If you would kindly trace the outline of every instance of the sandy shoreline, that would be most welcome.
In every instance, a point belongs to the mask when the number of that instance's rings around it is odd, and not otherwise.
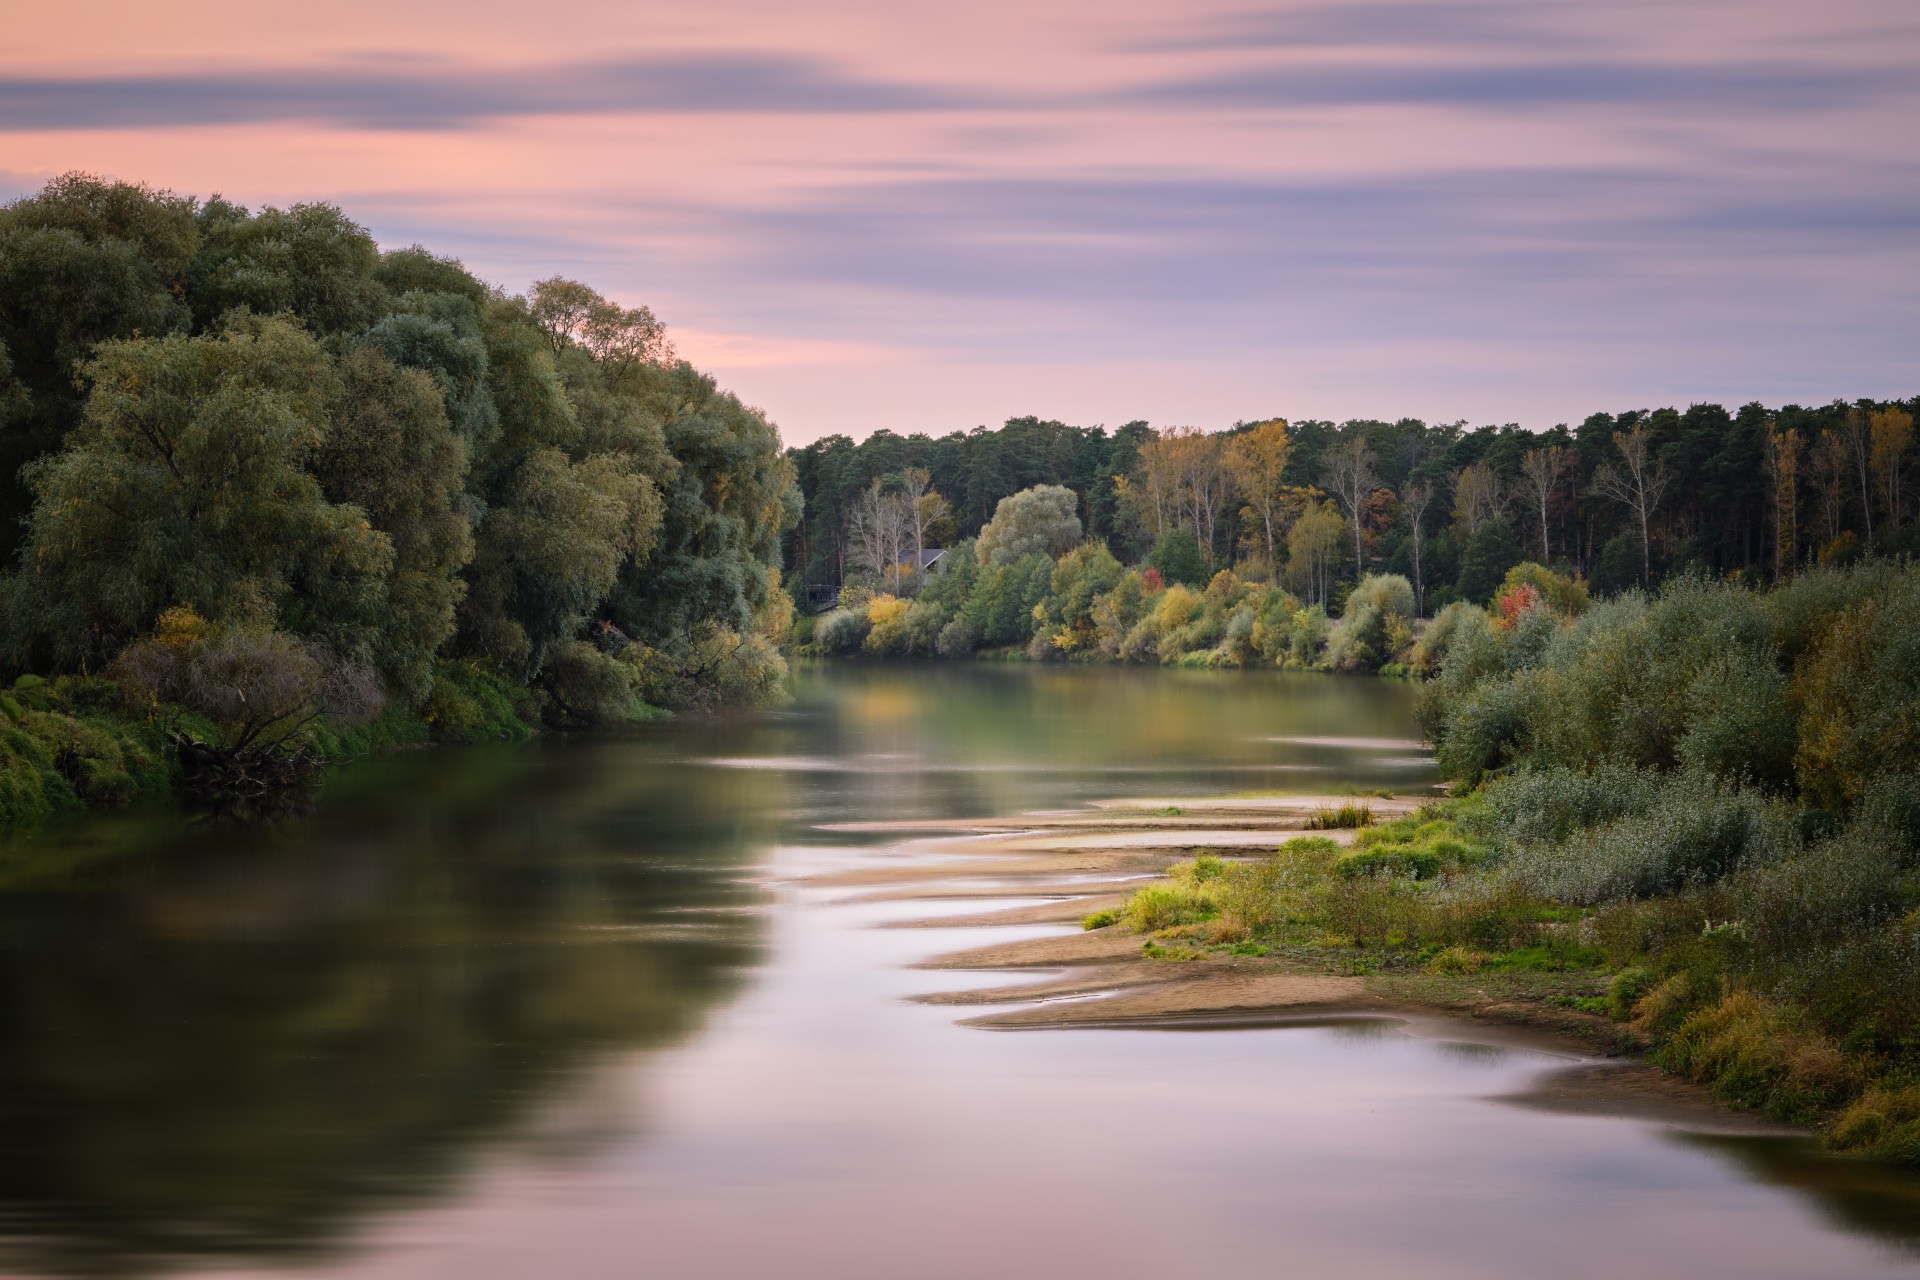
[[[1078,922],[1090,912],[1115,908],[1138,886],[1204,849],[1228,858],[1256,856],[1307,830],[1307,820],[1321,809],[1354,802],[1350,796],[1300,796],[1110,799],[1081,810],[1023,814],[999,823],[980,821],[836,824],[831,830],[901,836],[894,865],[824,873],[802,880],[808,888],[851,891],[837,900],[862,902],[971,901],[981,910],[893,920],[880,928],[976,928],[1059,925],[1059,934],[977,946],[927,957],[911,967],[926,971],[1007,972],[1008,984],[921,994],[916,1002],[979,1011],[960,1019],[963,1025],[1000,1031],[1117,1028],[1196,1030],[1386,1019],[1413,1035],[1524,1047],[1564,1056],[1569,1064],[1499,1102],[1562,1113],[1625,1116],[1718,1133],[1789,1133],[1795,1131],[1727,1109],[1702,1089],[1635,1058],[1620,1029],[1602,1018],[1486,990],[1427,995],[1396,981],[1309,971],[1276,959],[1211,953],[1180,963],[1143,958],[1143,938],[1119,926],[1083,931]],[[1380,817],[1417,810],[1421,796],[1362,800]],[[1316,832],[1347,843],[1352,832]],[[1030,900],[995,910],[992,901]]]

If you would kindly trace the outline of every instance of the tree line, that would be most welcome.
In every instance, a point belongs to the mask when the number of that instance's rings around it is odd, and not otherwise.
[[[773,643],[790,612],[778,580],[782,535],[800,513],[801,497],[774,425],[674,354],[667,330],[647,308],[623,308],[581,283],[554,277],[515,297],[421,246],[383,251],[365,229],[328,203],[259,209],[72,173],[0,210],[0,670],[23,687],[8,702],[8,732],[37,740],[59,735],[38,717],[80,710],[48,704],[41,677],[110,678],[133,703],[162,708],[199,738],[284,745],[330,717],[339,724],[385,717],[383,732],[463,738],[643,716],[649,707],[754,697],[776,686],[784,668]],[[39,753],[18,741],[7,752],[15,792],[86,788],[84,733]]]
[[[861,443],[836,435],[790,452],[806,502],[806,519],[787,536],[786,561],[793,582],[834,584],[888,576],[882,547],[863,537],[871,512],[916,484],[912,505],[940,504],[919,532],[943,547],[979,534],[1005,496],[1043,484],[1072,490],[1084,530],[1125,563],[1141,563],[1168,539],[1190,542],[1210,572],[1225,566],[1327,605],[1369,572],[1399,573],[1410,580],[1423,616],[1457,598],[1486,604],[1514,565],[1530,560],[1582,578],[1600,595],[1655,586],[1680,572],[1777,582],[1808,563],[1847,563],[1871,550],[1903,555],[1915,550],[1913,419],[1920,402],[1860,401],[1814,406],[1710,405],[1592,414],[1579,425],[1543,431],[1403,421],[1247,421],[1219,433],[1133,422],[1113,432],[1027,417],[939,437],[878,432]]]

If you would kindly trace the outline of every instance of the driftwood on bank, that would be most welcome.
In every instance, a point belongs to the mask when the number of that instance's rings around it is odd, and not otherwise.
[[[316,783],[327,762],[324,756],[305,747],[234,747],[205,743],[179,732],[171,734],[179,762],[180,792],[191,805],[226,816],[251,819],[282,816],[301,811],[310,803]]]

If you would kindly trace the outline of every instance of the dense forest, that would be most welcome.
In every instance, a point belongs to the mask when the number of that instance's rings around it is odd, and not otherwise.
[[[800,495],[773,424],[674,355],[666,330],[646,308],[621,308],[584,285],[555,277],[513,297],[420,246],[385,252],[339,209],[321,203],[260,210],[75,173],[0,209],[0,665],[0,823],[88,800],[114,800],[184,780],[228,799],[263,794],[355,743],[517,737],[540,725],[589,725],[646,716],[652,708],[753,699],[778,687],[785,668],[775,646],[792,611],[777,579],[781,538],[800,513]]]
[[[1029,418],[937,437],[878,432],[858,444],[838,435],[790,452],[806,501],[806,519],[788,535],[786,564],[796,583],[840,585],[850,577],[878,578],[873,550],[859,545],[860,510],[877,480],[882,494],[904,494],[920,471],[918,496],[939,495],[938,518],[926,532],[932,545],[948,546],[978,534],[1005,497],[1033,486],[1058,485],[1074,491],[1085,536],[1103,541],[1121,563],[1141,563],[1161,534],[1182,529],[1193,536],[1209,573],[1222,566],[1323,601],[1368,572],[1401,573],[1413,583],[1423,615],[1457,598],[1486,603],[1511,566],[1529,559],[1581,577],[1603,597],[1690,570],[1771,582],[1810,562],[1845,562],[1868,550],[1915,550],[1913,417],[1920,403],[1858,401],[1811,408],[1713,405],[1594,414],[1578,425],[1545,431],[1401,421],[1253,421],[1217,433],[1132,422],[1113,432]]]

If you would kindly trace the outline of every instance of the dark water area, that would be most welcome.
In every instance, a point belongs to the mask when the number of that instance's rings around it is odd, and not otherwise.
[[[0,1272],[11,1274],[416,1277],[1194,1275],[1339,1277],[1848,1277],[1920,1275],[1920,1179],[1819,1156],[1798,1140],[1703,1133],[1622,1117],[1559,1114],[1503,1102],[1573,1057],[1377,1021],[1219,1031],[983,1032],[906,996],[1006,978],[906,968],[939,951],[1056,932],[1055,927],[885,929],[887,923],[978,910],[968,901],[876,902],[807,885],[805,876],[914,856],[902,835],[849,836],[829,824],[997,816],[1106,798],[1433,785],[1404,685],[1270,674],[933,665],[802,668],[790,710],[506,749],[414,752],[343,769],[310,817],[261,829],[194,825],[162,813],[93,819],[17,842],[0,857]]]

